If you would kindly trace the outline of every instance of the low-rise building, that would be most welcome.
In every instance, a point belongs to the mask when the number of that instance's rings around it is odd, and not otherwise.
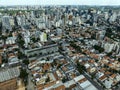
[[[13,68],[4,69],[0,70],[0,90],[16,90],[17,88],[17,78],[20,74],[19,68],[17,67]]]

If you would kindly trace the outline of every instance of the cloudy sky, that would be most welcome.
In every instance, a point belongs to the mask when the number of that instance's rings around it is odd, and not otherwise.
[[[120,0],[0,0],[0,5],[120,5]]]

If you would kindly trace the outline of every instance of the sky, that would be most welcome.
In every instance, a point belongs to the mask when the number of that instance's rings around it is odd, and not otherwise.
[[[120,0],[0,0],[0,5],[120,5]]]

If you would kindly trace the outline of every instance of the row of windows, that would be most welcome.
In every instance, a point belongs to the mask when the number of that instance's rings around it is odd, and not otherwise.
[[[38,51],[27,54],[29,58],[32,57],[45,55],[54,53],[58,51],[58,48],[54,49],[48,49],[43,51],[42,49],[42,51]]]

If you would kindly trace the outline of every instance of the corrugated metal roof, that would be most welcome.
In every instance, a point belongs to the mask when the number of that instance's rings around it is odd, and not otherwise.
[[[18,77],[20,75],[20,71],[19,68],[15,67],[16,68],[12,68],[1,70],[0,73],[0,82],[1,82],[12,79],[13,78]]]

